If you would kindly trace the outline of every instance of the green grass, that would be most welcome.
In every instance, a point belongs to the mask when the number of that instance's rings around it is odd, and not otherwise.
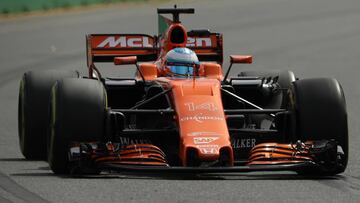
[[[39,11],[43,10],[46,11],[51,9],[60,8],[68,8],[76,6],[86,6],[94,4],[110,3],[123,2],[133,2],[148,1],[146,0],[0,0],[0,14],[23,13],[34,11]]]

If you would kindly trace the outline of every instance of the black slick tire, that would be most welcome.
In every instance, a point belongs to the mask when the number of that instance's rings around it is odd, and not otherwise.
[[[22,78],[20,85],[18,103],[18,129],[20,149],[25,158],[33,160],[42,159],[46,159],[46,138],[48,122],[48,107],[51,88],[56,81],[63,78],[79,78],[79,73],[75,71],[59,70],[47,70],[45,71],[30,71],[25,73]]]
[[[50,100],[51,110],[50,130],[48,160],[51,170],[56,174],[66,174],[70,172],[68,166],[69,162],[68,157],[69,146],[71,142],[96,142],[100,141],[104,138],[106,110],[107,101],[106,96],[106,92],[102,83],[96,80],[84,79],[65,79],[59,81],[53,86]]]
[[[343,156],[341,160],[340,166],[333,169],[329,169],[324,175],[334,175],[343,172],[346,168],[348,160],[348,133],[347,114],[345,97],[341,86],[336,79],[328,78],[316,78],[314,79],[305,79],[294,82],[290,94],[290,100],[296,116],[296,133],[299,139],[303,141],[312,140],[335,140],[341,147],[343,152]],[[312,171],[320,176],[322,172],[317,171]]]

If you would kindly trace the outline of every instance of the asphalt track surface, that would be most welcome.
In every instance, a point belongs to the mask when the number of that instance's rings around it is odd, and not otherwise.
[[[85,33],[156,33],[157,18],[155,11],[156,5],[123,8],[117,7],[89,11],[12,20],[0,21],[0,202],[173,202],[342,202],[360,202],[360,124],[360,87],[359,83],[360,71],[360,0],[315,0],[242,0],[215,1],[188,1],[179,5],[196,8],[196,15],[183,18],[183,23],[189,28],[205,28],[224,33],[225,47],[225,54],[254,54],[254,64],[234,68],[233,74],[244,69],[291,69],[299,78],[322,77],[336,77],[344,88],[347,101],[350,139],[350,156],[348,168],[343,174],[328,178],[304,178],[290,172],[278,173],[261,173],[190,176],[181,176],[113,175],[79,178],[57,176],[52,174],[46,162],[38,161],[26,161],[22,156],[18,146],[17,123],[17,105],[19,82],[24,71],[31,70],[60,69],[77,69],[86,72],[85,47]],[[117,74],[131,75],[132,69],[107,67],[106,72]],[[162,4],[162,8],[171,4]]]

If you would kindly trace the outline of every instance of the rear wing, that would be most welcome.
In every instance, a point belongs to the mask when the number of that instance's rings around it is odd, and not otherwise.
[[[157,42],[157,37],[143,34],[90,34],[86,36],[87,46],[87,64],[89,68],[93,66],[94,62],[113,62],[115,57],[124,56],[137,56],[137,61],[156,61],[158,53]]]
[[[194,30],[196,31],[191,31],[187,33],[188,37],[186,46],[188,47],[186,48],[192,49],[197,55],[199,60],[202,61],[215,61],[219,63],[220,64],[222,64],[223,60],[223,38],[222,34],[218,33],[211,33],[207,30]]]
[[[87,44],[87,63],[88,67],[92,66],[95,62],[113,62],[115,57],[124,56],[137,56],[137,61],[153,61],[157,60],[159,51],[158,46],[158,40],[157,36],[153,36],[142,34],[90,34],[86,36]],[[222,64],[223,58],[223,39],[221,34],[217,33],[211,33],[207,30],[197,30],[188,32],[188,38],[186,46],[191,49],[197,54],[200,61],[215,61]]]

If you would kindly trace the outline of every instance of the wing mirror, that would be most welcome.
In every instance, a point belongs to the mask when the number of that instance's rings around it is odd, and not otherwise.
[[[240,64],[251,64],[252,62],[252,56],[250,55],[230,55],[230,61],[231,63]]]
[[[137,57],[135,56],[129,56],[125,57],[115,57],[114,60],[114,64],[117,65],[123,65],[136,64],[137,62]]]
[[[135,65],[137,69],[139,74],[143,81],[145,81],[144,75],[140,69],[137,63],[137,56],[129,56],[125,57],[115,57],[114,60],[114,64],[117,65],[131,65],[131,64]]]
[[[227,82],[228,81],[226,81],[231,69],[233,64],[251,64],[252,62],[252,56],[250,55],[230,55],[230,65],[226,73],[222,82],[223,84]]]

